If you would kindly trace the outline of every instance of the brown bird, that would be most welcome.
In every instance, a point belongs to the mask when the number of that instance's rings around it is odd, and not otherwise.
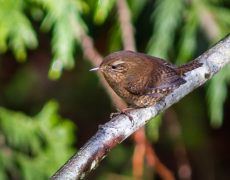
[[[183,78],[186,72],[190,71],[197,68],[203,64],[196,61],[192,61],[192,62],[178,67],[162,59],[144,54],[130,51],[119,51],[106,56],[104,60],[99,67],[91,69],[91,71],[97,70],[101,71],[107,81],[114,91],[122,98],[132,107],[147,107],[153,105],[177,88],[187,82]]]

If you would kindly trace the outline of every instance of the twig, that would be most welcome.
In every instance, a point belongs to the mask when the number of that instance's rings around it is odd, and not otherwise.
[[[132,123],[126,115],[120,115],[112,119],[104,125],[100,126],[98,132],[65,164],[58,172],[53,175],[52,179],[59,179],[61,180],[66,179],[70,180],[75,179],[80,179],[85,177],[88,173],[94,169],[113,147],[120,143],[124,140],[134,132],[144,125],[152,118],[172,105],[177,102],[185,96],[196,88],[202,85],[221,69],[228,63],[230,62],[230,35],[218,43],[196,59],[204,64],[201,67],[190,72],[185,76],[186,83],[180,87],[153,106],[148,108],[137,109],[130,112],[130,114],[133,118]]]
[[[136,51],[135,43],[134,38],[134,36],[133,27],[131,23],[131,19],[129,9],[127,5],[127,4],[126,0],[117,0],[117,7],[119,20],[122,34],[122,36],[124,47],[125,50],[129,50]]]
[[[86,34],[84,30],[82,30],[80,31],[80,35],[79,39],[81,40],[81,43],[84,55],[94,66],[99,66],[101,63],[103,59],[103,58],[95,48],[94,45],[93,40]],[[81,28],[75,25],[74,28],[74,29]]]
[[[144,128],[140,128],[139,130],[134,133],[134,139],[136,143],[136,147],[134,152],[133,165],[134,169],[133,171],[135,180],[137,180],[142,179],[143,171],[143,164],[144,156],[146,156],[146,158],[148,165],[155,169],[156,171],[160,176],[162,180],[175,180],[173,173],[161,162],[150,143],[148,141],[145,136],[145,133]]]
[[[143,164],[146,151],[145,141],[146,142],[145,132],[144,128],[141,128],[133,134],[133,137],[136,144],[135,143],[135,147],[133,157],[133,172],[134,178],[135,180],[139,180],[142,179],[143,173]]]
[[[178,179],[183,180],[191,180],[192,178],[192,169],[189,163],[187,156],[187,154],[185,146],[183,143],[177,143],[174,149],[174,153],[177,161],[177,169]]]
[[[159,158],[158,158],[154,150],[148,142],[146,142],[146,152],[147,158],[149,165],[150,165],[156,169],[156,170],[163,180],[175,180],[175,179],[171,171],[169,170],[168,169],[163,163],[162,164]]]
[[[177,168],[177,175],[179,180],[191,180],[192,178],[192,170],[186,150],[186,146],[184,144],[182,140],[184,138],[181,138],[182,136],[181,124],[178,122],[178,118],[176,112],[172,110],[167,110],[164,117],[166,117],[164,119],[167,127],[167,131],[170,138],[174,143],[174,155],[176,160]]]

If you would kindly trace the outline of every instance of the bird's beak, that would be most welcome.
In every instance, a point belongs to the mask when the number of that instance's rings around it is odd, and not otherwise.
[[[95,67],[97,68],[93,68],[88,71],[95,71],[99,70],[99,67]]]

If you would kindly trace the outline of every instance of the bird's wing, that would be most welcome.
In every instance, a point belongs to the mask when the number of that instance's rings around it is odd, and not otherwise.
[[[129,92],[132,94],[137,95],[143,95],[141,94],[145,93],[145,87],[148,80],[147,81],[148,77],[146,74],[142,74],[138,75],[137,74],[133,76],[131,75],[130,75],[126,78],[124,88]]]
[[[178,87],[186,82],[183,78],[179,76],[175,69],[175,68],[172,67],[171,64],[163,64],[165,65],[159,64],[156,69],[152,69],[154,70],[152,71],[148,82],[146,86],[146,94],[153,95],[155,96],[157,94],[167,94],[171,92]]]
[[[127,77],[125,86],[126,90],[133,94],[138,95],[147,95],[155,97],[158,97],[169,93],[173,90],[186,82],[183,78],[179,76],[174,65],[166,61],[162,60],[161,59],[149,56],[146,56],[146,58],[150,58],[152,63],[152,67],[151,71],[143,71],[143,74],[132,76]]]

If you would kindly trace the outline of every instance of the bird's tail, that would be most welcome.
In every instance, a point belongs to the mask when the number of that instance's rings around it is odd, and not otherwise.
[[[179,75],[182,76],[186,73],[200,67],[201,65],[202,67],[202,63],[201,63],[197,60],[193,60],[195,61],[192,61],[189,63],[179,66],[176,70]]]

